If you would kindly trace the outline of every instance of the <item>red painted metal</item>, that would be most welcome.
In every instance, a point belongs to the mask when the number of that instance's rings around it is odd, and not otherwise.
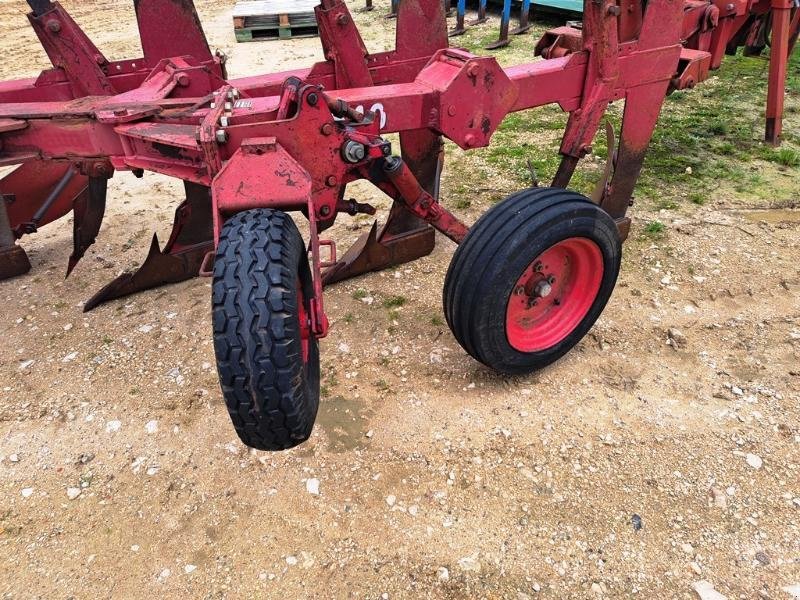
[[[569,238],[554,245],[537,257],[526,269],[514,285],[506,309],[506,334],[509,344],[518,351],[527,353],[536,352],[551,348],[564,340],[584,319],[598,295],[604,270],[603,256],[596,243],[586,238]]]
[[[244,209],[267,207],[302,212],[309,218],[314,293],[309,317],[314,335],[323,336],[327,330],[321,285],[423,256],[433,250],[435,229],[459,242],[468,229],[438,203],[444,137],[466,150],[486,146],[507,114],[553,103],[569,113],[555,185],[567,186],[580,158],[588,152],[610,102],[625,101],[616,162],[598,189],[596,200],[617,220],[623,238],[630,223],[626,213],[664,98],[671,90],[694,88],[737,46],[756,48],[753,31],[771,17],[773,42],[767,112],[769,141],[780,138],[783,89],[789,54],[800,24],[789,0],[586,0],[583,30],[563,26],[547,33],[535,48],[542,60],[502,69],[495,59],[448,48],[444,3],[439,0],[408,0],[398,3],[396,49],[370,55],[343,0],[321,0],[317,13],[326,60],[309,68],[232,80],[226,78],[224,57],[212,55],[191,0],[139,0],[135,3],[144,56],[116,62],[107,60],[57,2],[31,0],[30,21],[54,66],[36,78],[0,83],[0,165],[21,164],[19,169],[0,181],[0,190],[8,199],[8,229],[18,237],[74,211],[76,219],[76,242],[71,267],[93,241],[103,216],[105,184],[115,171],[151,171],[182,179],[206,200],[189,201],[177,215],[173,236],[162,252],[155,241],[142,271],[112,283],[88,305],[148,287],[197,275],[227,218]],[[333,243],[319,238],[341,212],[373,214],[374,208],[344,198],[347,183],[367,178],[396,201],[385,226],[376,226],[337,262],[322,259],[320,248]],[[399,133],[401,159],[393,157],[388,133]]]

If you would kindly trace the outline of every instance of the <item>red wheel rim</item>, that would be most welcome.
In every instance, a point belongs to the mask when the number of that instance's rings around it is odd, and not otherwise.
[[[596,299],[600,289],[604,270],[603,255],[598,245],[590,239],[576,237],[564,240],[552,246],[537,257],[526,269],[514,285],[507,305],[506,320],[506,333],[509,344],[516,350],[527,353],[541,351],[552,347],[564,340],[584,319]]]
[[[300,282],[298,280],[297,289],[297,299],[298,311],[299,327],[301,339],[302,354],[304,364],[309,362],[310,346],[311,331],[309,317],[305,307],[304,296]]]

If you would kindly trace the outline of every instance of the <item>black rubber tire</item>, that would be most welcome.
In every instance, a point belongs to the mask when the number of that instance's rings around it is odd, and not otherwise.
[[[235,429],[243,443],[255,449],[273,451],[289,449],[307,440],[311,434],[319,405],[320,371],[318,342],[312,335],[309,341],[308,361],[304,361],[299,314],[298,285],[303,293],[306,314],[310,314],[309,301],[313,296],[313,286],[304,242],[293,220],[285,213],[268,209],[257,209],[239,213],[228,220],[222,229],[214,266],[213,297],[213,316],[214,344],[222,393]]]
[[[447,273],[443,295],[444,310],[447,322],[460,345],[474,358],[495,371],[513,375],[529,373],[547,366],[562,357],[587,334],[605,307],[615,287],[621,263],[621,243],[618,230],[613,220],[606,212],[580,194],[560,188],[535,188],[520,192],[495,205],[478,220],[455,253]],[[535,352],[520,352],[511,346],[507,338],[505,317],[508,300],[517,281],[526,269],[541,253],[559,242],[572,237],[585,237],[594,241],[602,251],[604,269],[599,291],[587,314],[565,339],[549,348]]]

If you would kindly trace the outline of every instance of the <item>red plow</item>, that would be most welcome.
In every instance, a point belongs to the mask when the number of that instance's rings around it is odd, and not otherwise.
[[[310,437],[319,402],[319,340],[329,332],[322,294],[324,285],[419,258],[433,251],[437,231],[459,244],[444,282],[444,315],[457,340],[469,354],[492,369],[511,374],[531,372],[562,357],[590,330],[613,292],[630,223],[626,214],[665,96],[701,83],[737,47],[752,55],[771,47],[766,116],[766,142],[779,143],[787,65],[800,28],[800,11],[791,0],[586,0],[582,29],[563,27],[547,32],[535,47],[540,60],[504,69],[493,59],[449,47],[443,0],[401,0],[398,5],[396,49],[369,55],[343,0],[321,0],[317,15],[326,60],[307,69],[230,80],[222,56],[211,53],[192,0],[138,0],[135,4],[144,57],[110,62],[56,1],[30,0],[29,20],[54,66],[35,79],[0,83],[0,166],[20,165],[0,182],[0,279],[26,274],[31,264],[16,240],[72,212],[75,244],[66,269],[69,275],[99,234],[109,181],[117,171],[161,173],[184,181],[186,197],[177,209],[172,234],[163,249],[155,237],[142,268],[115,279],[87,302],[85,310],[138,291],[203,275],[213,277],[213,333],[222,391],[237,433],[246,445],[271,451],[293,447]],[[569,115],[560,151],[562,159],[551,186],[525,189],[496,205],[469,228],[438,201],[444,137],[466,150],[487,146],[507,114],[555,103]],[[341,213],[374,215],[374,207],[344,198],[346,185],[365,178],[394,201],[389,216],[338,259],[334,242],[321,237]],[[610,102],[625,101],[622,125],[616,134],[608,125],[609,165],[590,199],[567,189],[579,160],[588,153]],[[309,221],[308,239],[304,240],[288,212],[302,213]],[[385,138],[398,132],[399,150]]]

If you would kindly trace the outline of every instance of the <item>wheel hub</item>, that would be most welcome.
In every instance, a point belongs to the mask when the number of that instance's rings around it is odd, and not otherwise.
[[[521,352],[536,352],[550,348],[563,340],[578,326],[589,311],[599,291],[603,274],[603,256],[597,244],[588,238],[568,238],[547,249],[533,261],[520,277],[512,289],[506,312],[506,333],[510,346]]]

